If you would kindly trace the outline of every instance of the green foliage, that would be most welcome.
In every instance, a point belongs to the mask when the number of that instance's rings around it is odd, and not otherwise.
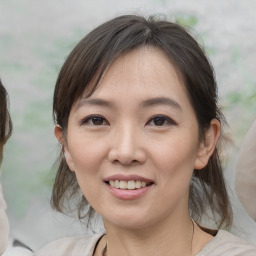
[[[198,18],[196,16],[188,14],[177,14],[179,15],[175,15],[175,22],[176,22],[182,26],[187,27],[191,27],[189,28],[195,27],[198,23]]]
[[[248,107],[254,107],[252,106],[256,105],[256,84],[251,87],[252,88],[243,89],[235,91],[230,91],[230,92],[226,94],[226,98],[227,106],[229,109],[235,104],[240,104],[247,108]]]
[[[245,134],[249,127],[248,126],[252,121],[255,117],[256,103],[256,84],[252,84],[254,85],[249,85],[245,86],[239,90],[231,91],[225,95],[224,101],[225,103],[225,111],[228,115],[230,123],[233,133],[233,137],[237,147],[241,142]]]

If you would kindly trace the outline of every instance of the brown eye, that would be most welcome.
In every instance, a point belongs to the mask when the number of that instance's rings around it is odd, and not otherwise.
[[[158,116],[154,118],[152,119],[154,120],[152,120],[154,124],[154,125],[159,126],[161,126],[165,124],[166,122],[166,118],[162,116]]]
[[[176,122],[170,118],[164,115],[157,115],[153,117],[148,121],[147,125],[156,126],[161,126],[176,125]]]
[[[93,115],[89,116],[84,119],[80,122],[80,125],[85,125],[98,126],[107,125],[109,124],[105,118],[101,116],[97,115]]]
[[[91,120],[92,124],[95,125],[102,125],[104,123],[104,119],[102,117],[96,116],[97,117],[92,117]]]

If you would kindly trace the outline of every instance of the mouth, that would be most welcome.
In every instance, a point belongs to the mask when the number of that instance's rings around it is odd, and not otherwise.
[[[153,182],[150,182],[138,180],[120,180],[114,179],[116,180],[111,180],[105,181],[106,184],[112,187],[117,189],[128,190],[135,190],[143,188],[150,186],[154,184]]]

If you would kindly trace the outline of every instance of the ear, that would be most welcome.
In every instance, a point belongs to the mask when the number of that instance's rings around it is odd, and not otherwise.
[[[199,170],[203,168],[207,165],[208,161],[212,154],[215,148],[220,135],[220,131],[221,127],[220,122],[216,119],[212,119],[210,125],[209,129],[206,131],[205,136],[203,140],[200,144],[198,151],[197,157],[195,163],[194,169],[195,169]]]
[[[66,162],[69,167],[70,170],[73,171],[74,171],[74,166],[73,161],[67,146],[63,138],[63,133],[62,129],[60,125],[56,125],[54,131],[54,133],[56,137],[60,143],[63,147],[64,155]]]
[[[62,133],[62,129],[60,125],[56,125],[54,131],[55,136],[59,142],[59,143],[63,145]]]

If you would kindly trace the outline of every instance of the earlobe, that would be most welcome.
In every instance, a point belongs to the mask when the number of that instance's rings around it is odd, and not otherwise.
[[[62,129],[60,125],[56,125],[54,131],[55,137],[57,138],[61,145],[62,143],[63,145],[62,134]]]
[[[62,129],[60,125],[56,125],[55,128],[54,132],[56,137],[62,146],[63,146],[64,156],[66,160],[67,165],[68,165],[70,170],[73,171],[74,171],[74,166],[72,158],[68,149],[64,142],[63,138],[63,134]]]
[[[66,161],[67,164],[70,170],[73,172],[75,171],[74,166],[73,160],[70,154],[70,153],[66,147],[64,147],[64,154]]]
[[[210,125],[209,129],[206,131],[205,136],[203,140],[200,144],[196,160],[194,169],[200,170],[200,169],[204,168],[207,164],[209,159],[213,153],[220,135],[220,128],[221,130],[220,122],[216,119],[212,119]]]

